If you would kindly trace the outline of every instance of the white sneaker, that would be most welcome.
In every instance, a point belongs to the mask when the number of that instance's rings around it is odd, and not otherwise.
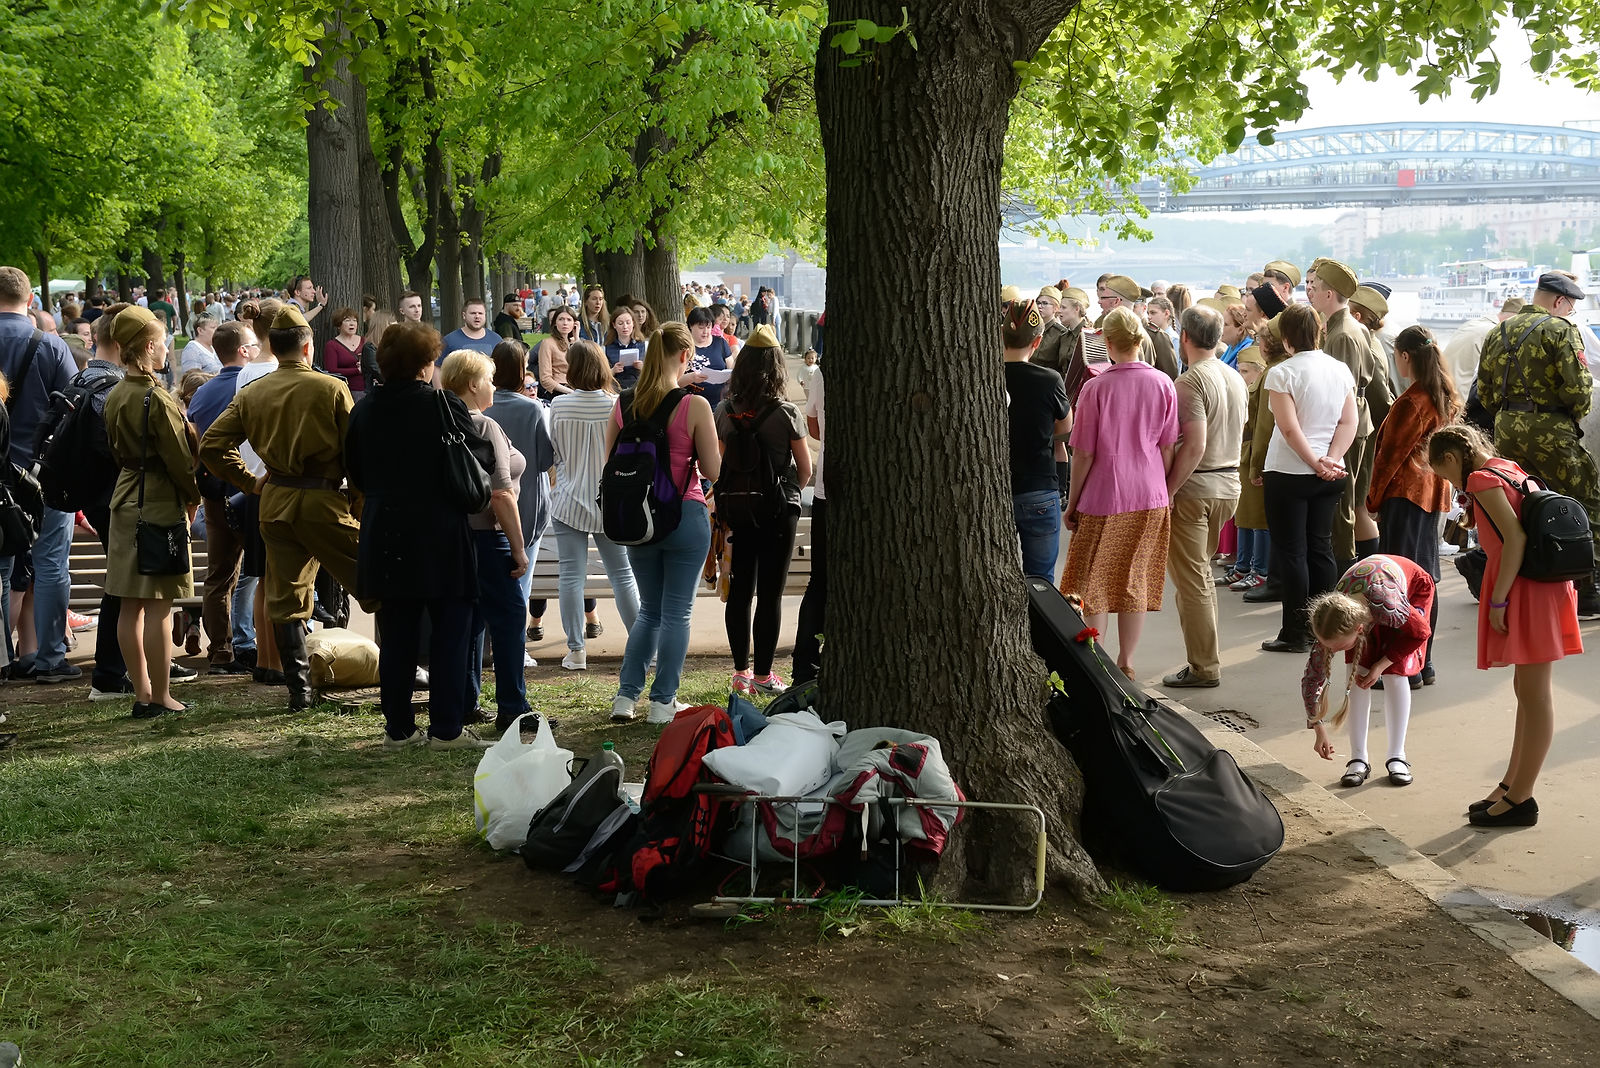
[[[472,728],[464,728],[459,736],[453,739],[444,740],[428,735],[426,742],[428,748],[438,750],[463,749],[485,749],[490,747],[493,743],[480,737]]]
[[[586,650],[580,649],[570,651],[564,656],[561,667],[570,671],[586,671]]]
[[[402,739],[396,739],[389,737],[386,732],[383,736],[383,745],[388,749],[395,750],[417,746],[425,745],[428,740],[427,733],[420,728],[416,728],[408,738]]]
[[[647,721],[652,724],[664,724],[672,722],[678,713],[692,707],[674,700],[666,703],[651,701],[648,714]]]
[[[538,665],[538,661],[530,654],[525,652],[524,659],[524,668],[527,669],[536,668]]]
[[[614,698],[611,718],[614,723],[624,723],[633,721],[636,717],[637,698],[629,698],[619,695]]]

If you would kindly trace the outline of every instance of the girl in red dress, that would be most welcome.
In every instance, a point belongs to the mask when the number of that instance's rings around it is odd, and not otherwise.
[[[1352,565],[1338,581],[1333,591],[1313,598],[1307,609],[1315,640],[1302,681],[1308,728],[1316,730],[1315,752],[1329,760],[1335,751],[1324,724],[1330,702],[1329,685],[1334,654],[1342,652],[1348,668],[1343,702],[1329,721],[1337,728],[1349,714],[1351,755],[1340,783],[1346,787],[1360,786],[1368,777],[1367,738],[1373,687],[1386,675],[1390,681],[1383,688],[1389,749],[1385,769],[1392,785],[1409,786],[1414,778],[1404,749],[1411,704],[1410,680],[1422,670],[1432,629],[1429,619],[1436,595],[1433,578],[1414,561],[1397,555],[1373,554]]]
[[[1469,511],[1487,558],[1479,608],[1478,668],[1513,666],[1517,707],[1513,744],[1506,775],[1488,797],[1469,806],[1469,822],[1481,826],[1533,826],[1538,820],[1538,807],[1532,793],[1553,736],[1552,662],[1583,651],[1577,616],[1577,597],[1573,584],[1532,581],[1518,575],[1527,541],[1520,520],[1523,496],[1518,488],[1528,476],[1514,462],[1494,456],[1487,439],[1471,425],[1452,425],[1436,431],[1429,440],[1429,462],[1436,474],[1464,490],[1471,501]]]

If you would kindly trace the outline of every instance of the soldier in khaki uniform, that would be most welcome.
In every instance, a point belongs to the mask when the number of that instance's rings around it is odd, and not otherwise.
[[[1131,311],[1135,303],[1144,301],[1144,291],[1131,277],[1120,275],[1107,275],[1097,285],[1097,298],[1102,314],[1095,324],[1097,331],[1105,315],[1116,307],[1127,305]],[[1144,362],[1153,365],[1175,379],[1179,372],[1176,356],[1168,349],[1164,361],[1147,332],[1140,344],[1140,359]]]
[[[300,310],[290,305],[279,311],[269,333],[269,343],[280,364],[277,371],[243,388],[201,440],[201,460],[214,475],[249,493],[259,493],[261,530],[267,558],[266,609],[280,647],[293,712],[309,706],[309,669],[304,640],[304,622],[312,615],[314,579],[319,562],[345,589],[355,589],[358,527],[344,491],[344,439],[353,402],[345,382],[311,368],[313,334]],[[239,445],[248,438],[269,472],[258,483],[240,457]]]
[[[1591,410],[1593,385],[1579,328],[1565,317],[1585,295],[1573,276],[1564,272],[1548,272],[1540,276],[1532,303],[1488,333],[1484,341],[1477,382],[1479,400],[1493,417],[1496,453],[1515,462],[1549,488],[1577,499],[1587,510],[1600,547],[1600,472],[1579,439],[1578,424]],[[1592,580],[1578,589],[1578,612],[1581,619],[1600,618],[1600,592]]]
[[[1364,501],[1371,482],[1376,424],[1372,408],[1386,413],[1393,400],[1380,350],[1368,331],[1349,312],[1348,301],[1359,286],[1349,266],[1330,259],[1320,259],[1313,264],[1305,282],[1308,301],[1326,322],[1322,350],[1347,366],[1355,379],[1358,421],[1356,437],[1343,459],[1350,476],[1332,531],[1334,560],[1341,571],[1357,559],[1377,552],[1377,526],[1364,510]],[[1359,504],[1364,522],[1357,524]]]

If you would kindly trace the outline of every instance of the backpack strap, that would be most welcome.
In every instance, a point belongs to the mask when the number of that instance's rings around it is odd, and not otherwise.
[[[1520,485],[1508,475],[1497,469],[1486,465],[1476,470],[1483,471],[1494,474],[1512,488],[1518,491],[1524,498],[1532,492],[1531,487],[1533,480],[1527,477]],[[1485,509],[1481,509],[1482,516],[1489,524],[1503,544],[1504,540],[1503,534]]]
[[[1510,377],[1514,362],[1516,363],[1524,394],[1527,393],[1526,369],[1515,360],[1516,354],[1531,335],[1542,323],[1555,317],[1549,313],[1536,320],[1520,334],[1515,346],[1511,346],[1508,341],[1508,321],[1501,322],[1500,329],[1502,343],[1505,347],[1506,363],[1502,384],[1502,408],[1505,400],[1510,397]]]
[[[5,403],[8,412],[14,410],[17,401],[26,385],[29,372],[44,338],[44,334],[39,329],[34,328],[14,379],[15,385]]]

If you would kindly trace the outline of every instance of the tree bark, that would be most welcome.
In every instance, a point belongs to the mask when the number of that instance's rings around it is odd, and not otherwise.
[[[586,270],[586,277],[597,281],[604,289],[609,301],[613,307],[620,296],[635,296],[648,300],[645,279],[645,249],[643,236],[635,233],[631,247],[610,251],[601,251],[586,244],[585,249],[586,268],[592,254],[593,264],[592,270]]]
[[[459,325],[462,298],[461,283],[461,227],[455,203],[455,193],[450,164],[447,159],[444,164],[443,185],[440,198],[440,228],[438,250],[439,325],[442,332],[450,332]]]
[[[50,261],[48,249],[38,246],[34,250],[35,260],[39,275],[40,296],[41,306],[45,311],[49,311],[51,307],[50,272]],[[68,324],[57,324],[60,329],[65,330]]]
[[[362,292],[375,298],[379,307],[395,311],[402,288],[399,247],[388,215],[386,191],[382,174],[373,148],[366,86],[358,76],[351,75],[352,101],[350,123],[354,133],[358,168],[360,243],[362,255]]]
[[[164,264],[159,251],[152,247],[145,247],[142,252],[141,263],[145,276],[145,284],[147,300],[157,300],[163,294],[166,286]]]
[[[192,335],[193,328],[192,317],[193,313],[188,299],[186,274],[187,260],[184,251],[179,247],[173,252],[173,285],[177,292],[174,304],[177,310],[177,321],[174,325],[174,332],[184,332]],[[182,228],[181,222],[177,228],[178,237],[181,242]]]
[[[674,238],[657,232],[653,223],[650,234],[644,240],[642,267],[644,295],[660,322],[684,321],[682,288]]]
[[[831,588],[823,679],[831,710],[849,710],[852,727],[874,720],[939,737],[958,781],[975,800],[1037,803],[1050,814],[1051,874],[1085,897],[1105,886],[1075,835],[1083,779],[1046,722],[1047,671],[1031,649],[1008,479],[1009,449],[997,300],[1000,172],[1009,105],[1019,86],[1012,62],[1030,57],[1073,0],[932,0],[909,8],[919,48],[902,37],[863,49],[867,60],[851,69],[826,37],[817,61],[817,98],[827,178],[829,374],[843,386],[830,391],[828,459]],[[963,892],[1032,897],[1032,834],[1022,821],[970,813],[943,873],[964,883]],[[828,10],[835,23],[868,17],[883,26],[900,23],[901,0],[835,0]],[[884,566],[889,546],[898,546],[899,566]],[[891,316],[883,308],[904,305],[908,293],[913,306]]]
[[[338,324],[332,321],[335,308],[360,307],[363,273],[361,213],[353,82],[344,48],[336,48],[333,68],[326,67],[326,51],[305,72],[306,79],[319,84],[331,98],[314,106],[309,113],[307,132],[309,189],[310,271],[313,281],[325,290],[329,307],[313,319],[315,337],[314,362],[320,367],[323,345],[337,332]],[[343,37],[346,31],[342,24],[330,23],[325,29],[330,38]]]

